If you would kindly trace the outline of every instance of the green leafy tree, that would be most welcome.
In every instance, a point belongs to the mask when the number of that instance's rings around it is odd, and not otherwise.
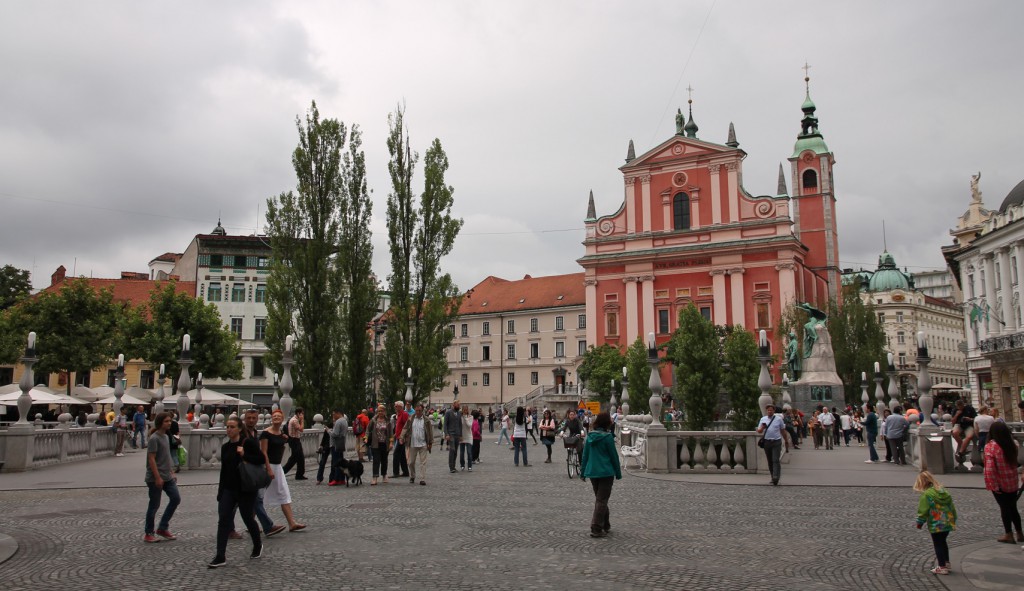
[[[0,268],[0,311],[5,310],[28,296],[31,290],[30,276],[29,271],[20,269],[9,264]]]
[[[341,340],[345,344],[340,385],[341,404],[346,408],[353,409],[364,404],[372,359],[372,346],[367,328],[377,311],[378,289],[372,270],[373,247],[369,228],[372,221],[372,206],[366,180],[365,155],[362,149],[362,135],[358,126],[353,125],[349,136],[348,151],[344,154],[342,163],[343,197],[339,202],[340,231],[337,264],[340,270],[345,295],[341,307]]]
[[[442,271],[440,262],[452,249],[463,222],[451,216],[454,189],[445,182],[449,162],[440,141],[436,138],[427,150],[424,161],[424,189],[417,204],[414,199],[413,172],[419,155],[412,151],[404,122],[404,109],[400,106],[389,117],[389,136],[387,142],[390,158],[388,167],[393,189],[388,197],[386,214],[391,262],[390,288],[391,304],[381,363],[381,399],[388,399],[404,391],[407,368],[412,370],[414,400],[425,399],[430,392],[443,388],[448,371],[445,350],[454,336],[448,328],[457,315],[461,298],[449,274]]]
[[[150,294],[150,298],[137,312],[130,315],[121,348],[128,357],[145,359],[155,370],[163,363],[168,374],[176,378],[181,371],[177,361],[181,355],[182,336],[189,333],[191,340],[191,351],[193,363],[190,367],[190,373],[202,373],[208,378],[242,379],[242,362],[238,358],[240,346],[234,334],[223,323],[217,307],[213,304],[206,304],[202,300],[176,290],[174,280],[158,285]]]
[[[761,366],[757,361],[757,345],[753,335],[745,330],[742,326],[736,325],[726,333],[723,343],[723,359],[727,368],[722,377],[722,384],[728,393],[732,409],[735,413],[733,420],[734,427],[738,430],[754,430],[761,413],[756,402],[761,393],[757,383]]]
[[[695,306],[691,304],[680,311],[678,325],[668,345],[666,356],[675,366],[675,388],[683,404],[687,427],[693,430],[705,430],[714,419],[714,410],[717,402],[721,373],[718,336],[715,326],[701,315]]]
[[[845,385],[845,399],[848,404],[860,404],[860,372],[867,372],[870,378],[873,374],[873,364],[877,361],[885,365],[886,356],[885,351],[886,340],[885,333],[872,303],[865,304],[855,286],[843,286],[841,307],[832,302],[829,307],[828,329],[834,353],[837,373]]]
[[[626,366],[626,358],[618,348],[608,344],[589,347],[583,356],[583,360],[578,369],[578,376],[587,390],[591,392],[602,403],[608,403],[613,390],[617,396],[621,393],[622,368]],[[635,412],[633,408],[633,390],[630,386],[630,398],[631,414]],[[614,389],[612,385],[613,379],[615,383]]]
[[[4,328],[15,336],[4,348],[5,362],[14,362],[24,352],[25,336],[30,330],[37,333],[37,355],[39,360],[34,367],[37,383],[45,382],[48,374],[62,372],[70,374],[86,372],[109,363],[117,354],[124,339],[125,322],[132,315],[126,304],[114,302],[111,289],[96,291],[85,279],[67,281],[58,290],[41,292],[38,296],[27,300],[5,311]],[[68,379],[67,383],[69,392],[74,379]]]
[[[651,393],[649,385],[651,368],[648,362],[648,348],[639,336],[626,350],[625,359],[625,365],[628,371],[629,379],[628,385],[630,414],[648,414],[650,410],[650,400]]]
[[[347,135],[345,125],[336,119],[322,119],[314,101],[304,119],[296,119],[299,141],[291,159],[298,180],[296,190],[283,193],[267,202],[267,230],[272,250],[271,270],[267,283],[268,324],[267,328],[268,364],[277,365],[282,356],[286,334],[295,334],[293,382],[293,394],[300,405],[319,409],[338,405],[343,358],[342,303],[344,287],[343,267],[337,262],[341,239],[341,204],[345,197],[346,187],[342,173],[343,161],[342,155]]]

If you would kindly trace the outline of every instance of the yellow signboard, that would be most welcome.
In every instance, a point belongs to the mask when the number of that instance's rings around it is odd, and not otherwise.
[[[600,406],[600,402],[594,401],[581,401],[578,406],[579,409],[585,409],[590,411],[595,415],[601,412]]]

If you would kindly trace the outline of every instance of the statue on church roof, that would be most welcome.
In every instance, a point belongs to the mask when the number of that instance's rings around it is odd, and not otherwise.
[[[685,118],[681,112],[681,108],[677,108],[677,113],[675,117],[676,131],[676,135],[683,135],[684,131],[685,122]]]
[[[971,180],[970,185],[971,191],[972,201],[980,203],[982,199],[982,194],[979,188],[979,183],[981,176],[980,170],[976,175],[971,175]]]

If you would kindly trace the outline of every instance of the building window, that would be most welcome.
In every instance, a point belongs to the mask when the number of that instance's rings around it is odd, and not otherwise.
[[[673,224],[674,230],[686,230],[690,229],[690,206],[688,195],[682,192],[676,194],[673,199]]]
[[[898,331],[896,337],[897,335],[897,344],[901,345],[905,344],[905,333],[902,331]]]
[[[263,357],[252,357],[251,377],[265,377],[265,367],[263,361]]]
[[[898,362],[901,367],[905,367],[907,364],[906,354],[904,353],[900,353],[898,358]]]
[[[464,346],[460,347],[460,361],[463,362],[467,362],[468,360],[468,347]]]
[[[507,334],[515,334],[515,321],[511,319],[507,321],[507,331],[506,329]]]
[[[116,370],[109,369],[107,379],[107,385],[111,387],[116,387]]]
[[[555,344],[555,358],[561,358],[565,356],[564,351],[565,347],[563,346],[565,345],[563,341],[557,341]]]
[[[490,347],[489,345],[485,345],[483,346],[482,347],[482,360],[485,361],[490,361]]]
[[[451,338],[454,338],[456,333],[455,332],[455,325],[451,323],[448,327],[448,331]]]
[[[555,330],[558,331],[563,331],[564,329],[564,320],[563,316],[556,316],[555,319]]]
[[[140,373],[140,379],[139,386],[144,389],[152,389],[154,386],[155,378],[155,374],[154,370],[142,370]]]
[[[530,343],[530,359],[539,359],[539,343]]]
[[[490,385],[490,377],[489,373],[486,372],[482,374],[482,385],[486,387]]]
[[[583,357],[586,353],[587,345],[585,340],[578,340],[578,356]]]
[[[607,312],[606,315],[606,334],[609,336],[614,336],[618,335],[618,330],[617,313],[613,312]]]
[[[266,339],[267,319],[263,318],[256,318],[255,321],[255,331],[254,338],[261,341]]]
[[[468,384],[468,374],[463,373],[460,377],[460,385],[465,388]]]
[[[538,319],[536,318],[531,318],[530,321],[530,333],[534,333],[538,332]]]
[[[488,321],[484,321],[482,325],[482,335],[485,336],[489,336],[490,334],[490,324]]]
[[[512,386],[516,385],[515,384],[515,376],[514,372],[508,372],[507,375],[507,385]]]
[[[803,172],[802,177],[802,187],[805,189],[816,189],[818,185],[817,178],[817,172],[813,169],[808,169]]]
[[[218,282],[214,283],[210,283],[208,288],[207,295],[207,301],[212,302],[218,302],[222,300],[222,295],[221,284]]]
[[[257,284],[255,288],[255,292],[254,301],[257,303],[266,303],[266,284]]]
[[[896,311],[896,323],[900,323],[904,322],[904,314],[902,311],[898,311],[897,313]]]
[[[224,255],[217,254],[213,254],[209,256],[209,267],[223,267],[224,263]]]
[[[711,307],[707,306],[702,306],[704,307],[700,307],[700,312],[702,317],[709,322],[712,321],[712,311]]]
[[[268,257],[258,256],[256,259],[256,267],[261,269],[269,267],[269,261]]]
[[[883,312],[879,312],[878,315],[878,320],[880,324],[884,324],[885,322],[885,313]]]
[[[516,346],[513,342],[507,345],[507,359],[512,360],[516,360]]]
[[[464,323],[463,322],[460,326],[460,336],[464,338],[469,336],[468,335],[468,324]]]
[[[234,333],[237,339],[242,339],[243,322],[243,318],[230,318],[230,329],[232,333]]]
[[[770,309],[768,303],[758,303],[756,307],[757,317],[757,328],[770,328]]]
[[[586,327],[586,314],[579,314],[578,317],[578,329],[585,329]]]
[[[231,302],[245,302],[245,289],[244,284],[240,283],[232,283],[231,298]]]
[[[538,385],[539,383],[539,376],[538,372],[531,372],[531,374],[530,381],[531,385]]]
[[[658,334],[667,334],[670,332],[669,309],[658,309]]]

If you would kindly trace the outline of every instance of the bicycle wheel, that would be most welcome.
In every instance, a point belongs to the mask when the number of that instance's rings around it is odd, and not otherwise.
[[[578,457],[575,449],[570,449],[567,454],[567,470],[569,478],[577,478],[579,471]]]

